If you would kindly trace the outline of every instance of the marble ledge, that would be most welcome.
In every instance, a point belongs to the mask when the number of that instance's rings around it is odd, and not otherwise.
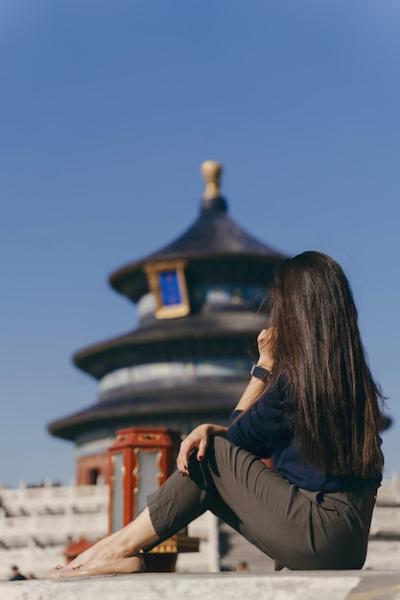
[[[227,572],[215,573],[148,573],[57,581],[43,579],[18,582],[0,582],[0,600],[70,600],[80,598],[87,600],[130,600],[135,597],[144,600],[212,600],[217,597],[221,600],[243,599],[248,600],[322,600],[366,600],[384,598],[388,600],[400,600],[400,569],[389,571],[317,571],[312,572],[284,570],[276,573],[260,574]]]

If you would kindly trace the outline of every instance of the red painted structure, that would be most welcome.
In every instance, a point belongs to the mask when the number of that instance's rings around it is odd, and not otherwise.
[[[142,505],[144,496],[160,487],[176,468],[176,459],[178,454],[181,437],[179,432],[165,428],[130,427],[118,430],[116,440],[108,450],[109,464],[109,488],[110,492],[109,513],[109,534],[131,522],[143,506],[139,506],[138,501],[140,491],[142,491]],[[187,528],[155,546],[149,553],[145,554],[146,568],[151,571],[174,571],[178,552],[195,552],[199,550],[199,539],[187,536]],[[149,480],[148,475],[142,471],[150,465],[140,464],[144,453],[151,453],[155,454],[151,468],[156,480]],[[143,495],[142,484],[148,487]]]
[[[181,439],[181,433],[163,428],[153,428],[131,427],[118,430],[116,440],[108,450],[109,466],[109,484],[110,492],[109,515],[109,531],[112,532],[112,516],[115,506],[116,455],[122,455],[122,485],[123,513],[122,526],[131,522],[135,515],[137,507],[137,495],[141,483],[140,458],[141,452],[155,452],[158,470],[157,477],[157,487],[161,486],[176,468],[176,460]]]

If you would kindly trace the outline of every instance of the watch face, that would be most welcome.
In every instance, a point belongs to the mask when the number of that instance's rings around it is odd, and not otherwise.
[[[262,367],[255,365],[250,373],[254,376],[264,381],[268,381],[268,380],[271,375],[270,371]]]

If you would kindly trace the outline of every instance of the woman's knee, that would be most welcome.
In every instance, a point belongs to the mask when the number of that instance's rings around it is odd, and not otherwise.
[[[219,435],[214,435],[210,437],[205,459],[210,470],[217,476],[221,475],[222,471],[233,469],[237,459],[238,453],[240,453],[241,449],[233,444],[223,436]]]
[[[203,458],[200,462],[197,457],[197,449],[193,449],[188,458],[189,470],[190,473],[197,476],[200,475],[204,480],[204,474],[209,471],[218,472],[218,465],[225,461],[224,457],[227,453],[227,446],[231,443],[225,438],[218,435],[211,435],[209,438],[206,450]]]
[[[197,460],[197,450],[194,450],[189,456],[189,472],[204,482],[210,483],[214,481],[215,477],[221,478],[223,473],[230,471],[236,471],[236,465],[238,460],[245,459],[248,453],[232,443],[223,436],[219,435],[213,435],[209,437],[208,443],[204,457],[202,461]]]
[[[222,453],[226,452],[227,445],[231,444],[226,438],[220,435],[212,435],[209,439],[207,450],[208,457],[209,459],[217,454],[218,456]]]

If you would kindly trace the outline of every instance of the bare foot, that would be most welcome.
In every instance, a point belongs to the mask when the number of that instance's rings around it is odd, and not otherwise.
[[[85,567],[76,567],[68,568],[68,565],[61,569],[53,569],[49,574],[49,578],[56,579],[63,579],[81,577],[86,577],[102,575],[117,574],[124,574],[145,571],[145,567],[144,558],[137,556],[120,559],[116,561],[107,563],[89,568]]]
[[[119,560],[123,558],[131,558],[128,556],[124,556],[120,549],[116,540],[114,541],[110,538],[114,536],[109,536],[98,541],[87,549],[79,554],[75,559],[63,566],[62,565],[58,565],[49,572],[48,576],[52,577],[62,571],[63,573],[82,568],[88,569],[96,567],[100,565],[108,564]]]
[[[91,546],[82,552],[74,559],[62,568],[67,568],[65,567],[71,568],[80,567],[99,553],[109,542],[111,536],[100,539]],[[60,567],[57,565],[56,569]]]

